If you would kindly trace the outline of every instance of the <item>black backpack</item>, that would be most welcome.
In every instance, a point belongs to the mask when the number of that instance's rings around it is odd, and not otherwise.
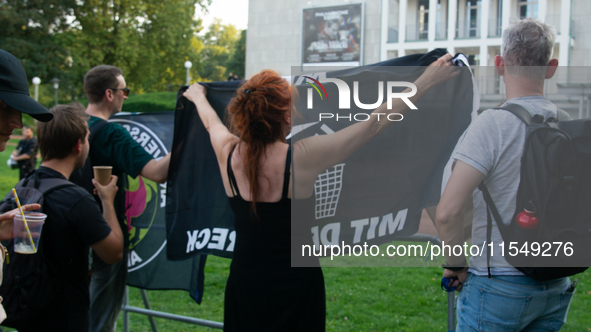
[[[512,265],[526,275],[538,281],[544,281],[573,275],[585,271],[591,264],[591,119],[586,119],[558,122],[551,118],[544,122],[541,115],[532,116],[526,109],[511,103],[502,109],[512,113],[526,124],[526,137],[524,151],[521,159],[520,178],[516,201],[516,210],[509,225],[505,225],[484,183],[479,185],[487,206],[487,244],[491,242],[492,217],[495,220],[504,242],[504,257]],[[516,221],[519,214],[526,209],[535,211],[540,221],[536,228],[528,229],[521,227]],[[487,261],[490,262],[490,252],[487,252]]]
[[[91,194],[93,194],[94,186],[92,183],[92,179],[94,178],[93,167],[94,165],[91,157],[91,153],[89,153],[85,162],[84,166],[80,169],[74,170],[70,176],[69,181],[82,187]],[[91,147],[97,135],[109,122],[103,119],[99,119],[89,128],[90,132],[89,139],[89,146]],[[95,197],[99,203],[101,202]],[[102,208],[101,204],[98,205]]]
[[[3,299],[2,303],[8,317],[1,324],[10,327],[17,328],[25,326],[46,310],[56,296],[60,296],[61,290],[61,282],[58,271],[54,269],[44,256],[43,233],[42,231],[37,254],[19,254],[14,252],[13,240],[8,241],[6,248],[7,255],[3,268],[3,281],[0,287],[0,295]],[[21,204],[39,203],[43,208],[43,200],[44,196],[60,188],[74,186],[70,181],[57,178],[39,179],[36,170],[18,183],[16,188]],[[0,203],[0,212],[4,213],[17,207],[14,197],[10,192]],[[50,276],[49,271],[54,271],[53,276]]]

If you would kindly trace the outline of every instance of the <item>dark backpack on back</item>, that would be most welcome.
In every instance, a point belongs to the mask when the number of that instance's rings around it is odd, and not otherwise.
[[[13,239],[6,244],[7,258],[3,267],[3,281],[0,287],[0,295],[3,299],[2,303],[8,317],[1,325],[16,328],[25,326],[47,309],[56,296],[60,296],[61,288],[61,280],[55,276],[59,274],[44,257],[43,231],[39,243],[37,254],[19,254],[14,252]],[[43,212],[43,202],[44,196],[58,189],[75,185],[68,181],[60,178],[39,179],[36,170],[19,182],[15,188],[18,194],[21,204],[39,203],[42,207]],[[4,213],[17,207],[14,197],[10,192],[0,203],[0,212]],[[53,271],[54,276],[50,276],[49,271]]]
[[[479,186],[487,205],[487,243],[491,242],[491,231],[493,217],[496,222],[504,242],[504,256],[507,261],[526,275],[538,281],[544,281],[573,275],[585,271],[591,264],[591,120],[587,119],[556,122],[553,118],[543,123],[543,117],[539,115],[532,117],[528,111],[517,105],[511,104],[502,109],[512,113],[526,124],[526,137],[524,151],[521,159],[520,180],[516,202],[516,210],[509,225],[505,225],[484,183]],[[539,219],[538,227],[531,229],[522,228],[516,221],[519,214],[526,209],[531,210],[533,206]],[[508,250],[511,244],[519,250]],[[490,251],[486,260],[490,261]]]
[[[89,153],[85,162],[84,166],[80,169],[74,170],[70,176],[69,181],[82,187],[91,194],[93,194],[94,186],[92,183],[92,179],[94,178],[93,167],[94,165],[91,157],[91,153]],[[90,132],[89,139],[89,144],[92,150],[92,145],[95,139],[98,134],[109,122],[103,119],[99,119],[89,128]]]

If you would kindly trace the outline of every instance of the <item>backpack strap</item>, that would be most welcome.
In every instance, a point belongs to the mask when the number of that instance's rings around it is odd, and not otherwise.
[[[20,182],[19,182],[18,186],[31,188],[32,187],[40,191],[43,196],[43,199],[49,194],[54,191],[62,188],[67,187],[75,186],[75,184],[67,180],[60,178],[53,178],[39,179],[39,174],[38,170],[35,170],[26,177]],[[39,240],[39,242],[37,254],[42,255],[47,266],[54,272],[58,275],[60,281],[64,280],[64,278],[60,271],[57,269],[45,258],[43,250],[44,247],[43,242],[43,232]],[[32,186],[30,185],[32,181]]]
[[[519,105],[515,104],[508,104],[501,108],[497,108],[504,110],[509,111],[517,117],[528,126],[532,125],[534,123],[542,123],[543,121],[540,115],[532,116],[526,109]],[[557,108],[556,111],[556,118],[551,117],[545,121],[548,126],[554,128],[558,128],[557,121],[558,123],[561,119],[564,121],[568,121],[570,117],[568,113],[561,109]]]
[[[45,196],[54,191],[64,187],[74,186],[74,184],[68,180],[57,178],[51,178],[43,179],[43,181],[40,181],[38,171],[34,171],[33,173],[34,188],[37,189]]]
[[[520,119],[523,122],[528,126],[534,123],[533,118],[533,117],[526,109],[519,105],[515,104],[508,104],[503,107],[504,108],[499,108],[510,112]]]
[[[502,219],[486,186],[483,180],[479,185],[478,188],[482,191],[483,197],[486,203],[487,215],[487,242],[491,243],[492,230],[492,226],[493,216],[496,222],[499,229],[504,228],[506,225],[503,224]],[[488,277],[491,278],[492,276],[490,270],[490,260],[491,254],[490,250],[487,245],[487,263]],[[491,213],[493,214],[491,218]]]

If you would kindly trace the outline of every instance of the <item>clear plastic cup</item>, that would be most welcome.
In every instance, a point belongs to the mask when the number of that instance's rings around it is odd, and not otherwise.
[[[45,214],[37,212],[25,212],[25,217],[34,244],[34,248],[31,244],[31,241],[24,223],[20,214],[14,217],[14,251],[21,254],[33,254],[37,252],[43,224],[47,216]]]

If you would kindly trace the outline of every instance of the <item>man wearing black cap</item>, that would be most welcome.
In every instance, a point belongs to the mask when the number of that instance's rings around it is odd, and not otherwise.
[[[53,117],[53,114],[49,112],[46,108],[30,97],[27,77],[23,67],[17,59],[12,54],[0,49],[0,99],[14,110],[22,113],[26,113],[38,120],[44,122],[50,121]]]
[[[47,109],[35,101],[29,94],[28,82],[26,74],[20,62],[11,54],[0,49],[0,152],[6,150],[6,145],[14,129],[22,128],[22,113],[27,113],[39,121],[46,122],[51,120],[54,116]],[[8,240],[13,238],[13,219],[19,210],[14,210],[0,215],[0,241]],[[2,279],[1,278],[2,265],[5,255],[4,248],[0,244],[0,284]],[[36,210],[41,207],[37,204],[29,204],[22,207],[24,211]],[[1,304],[0,303],[0,323],[7,317]]]
[[[20,62],[11,54],[0,49],[0,152],[6,150],[6,145],[14,129],[18,129],[23,127],[22,120],[22,113],[27,113],[39,121],[46,122],[51,120],[54,116],[47,109],[30,97],[27,76]],[[12,239],[12,231],[13,224],[12,219],[16,212],[16,210],[0,215],[0,241]],[[23,210],[27,211],[38,209],[40,205],[34,204],[23,206]],[[1,253],[0,257],[5,257]]]

